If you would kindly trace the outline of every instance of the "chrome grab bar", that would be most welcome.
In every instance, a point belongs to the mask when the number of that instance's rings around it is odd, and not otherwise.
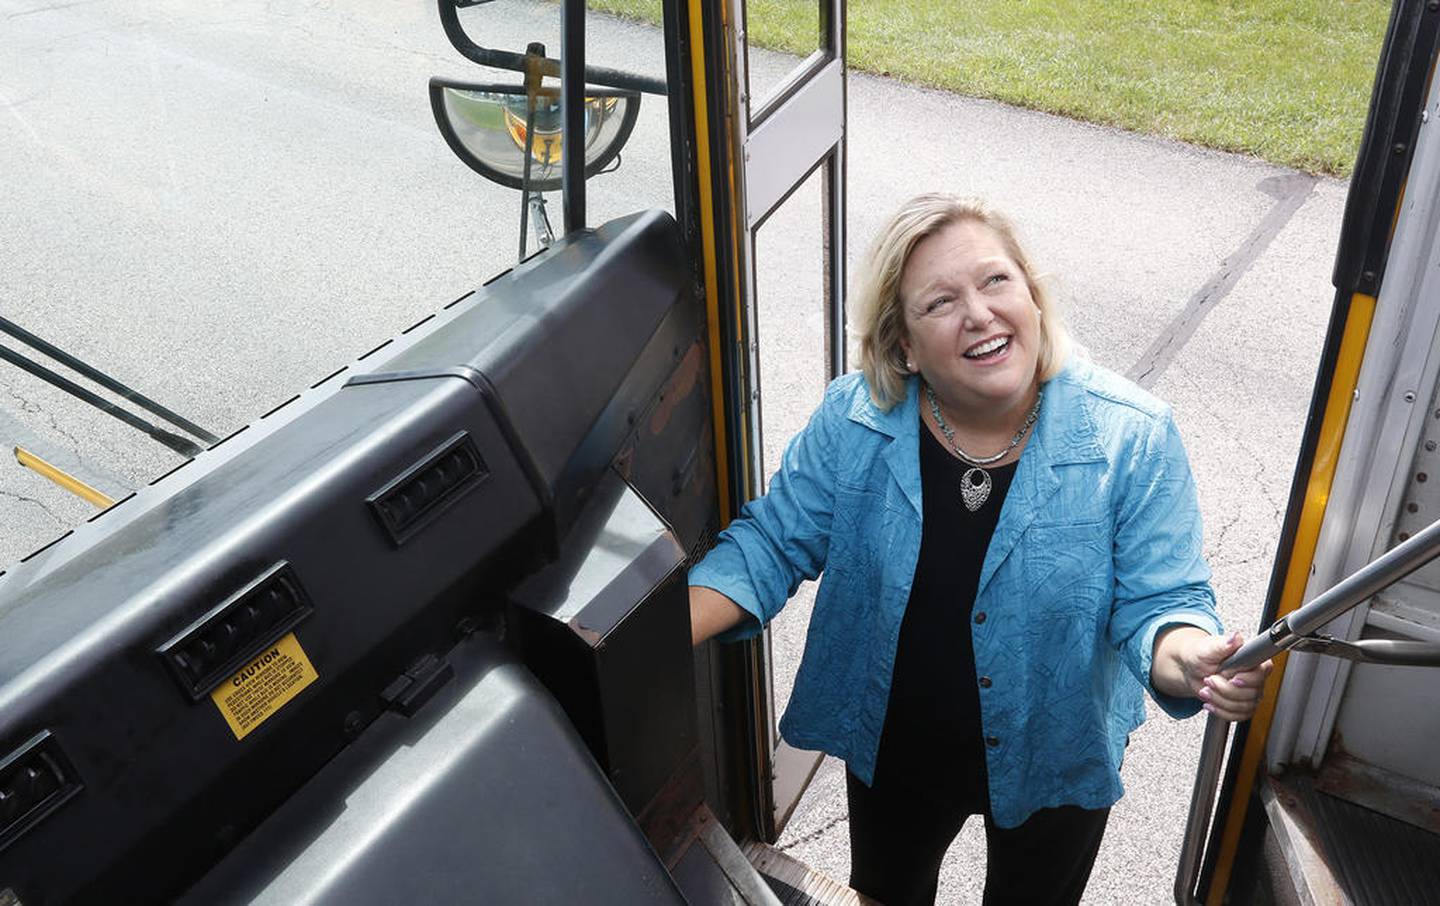
[[[1293,647],[1320,651],[1335,641],[1312,635],[1322,626],[1440,556],[1440,520],[1436,521],[1276,623],[1247,642],[1222,665],[1222,670],[1241,670],[1256,666],[1272,656]],[[1174,889],[1176,903],[1185,906],[1196,905],[1195,886],[1199,873],[1204,837],[1209,828],[1230,722],[1211,716],[1207,721]],[[1388,663],[1435,664],[1440,658],[1431,646],[1391,646],[1378,648],[1358,646],[1360,651],[1370,653],[1370,657],[1357,656],[1353,659],[1380,660],[1390,655]],[[1348,651],[1356,643],[1334,646]]]

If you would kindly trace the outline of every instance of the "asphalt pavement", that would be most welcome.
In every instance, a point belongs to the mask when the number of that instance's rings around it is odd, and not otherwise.
[[[0,0],[0,312],[221,435],[230,432],[514,262],[519,211],[516,193],[485,183],[451,156],[432,123],[424,86],[431,75],[514,82],[465,62],[447,45],[431,2],[260,0],[64,3]],[[862,75],[850,76],[848,125],[851,270],[886,214],[911,193],[940,189],[984,195],[1010,213],[1054,285],[1074,334],[1097,362],[1135,377],[1173,405],[1197,476],[1216,593],[1229,625],[1255,630],[1332,296],[1329,280],[1346,186],[1243,158]],[[813,178],[760,229],[758,264],[766,463],[815,406],[822,386],[819,178]],[[1201,727],[1156,713],[1132,739],[1123,773],[1128,793],[1114,811],[1086,903],[1168,902]],[[128,427],[0,363],[0,442],[37,449],[117,496],[173,467],[181,458]],[[671,207],[665,107],[649,98],[618,169],[593,180],[590,204],[594,221],[646,206]],[[17,559],[91,514],[94,509],[11,462],[0,456],[0,565]],[[843,880],[848,864],[842,769],[828,760],[780,841],[785,850]],[[483,43],[518,51],[535,39],[559,46],[556,6],[503,0],[465,13]],[[659,30],[592,15],[590,61],[654,75],[664,73]],[[944,865],[941,903],[979,903],[984,837],[972,820]],[[803,639],[809,598],[803,592],[775,624],[776,687],[784,700]],[[758,85],[774,84],[795,59],[752,50]]]

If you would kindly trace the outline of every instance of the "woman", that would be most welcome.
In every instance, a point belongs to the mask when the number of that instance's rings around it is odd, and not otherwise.
[[[1226,677],[1217,672],[1242,639],[1222,634],[1202,550],[1201,526],[1190,469],[1168,408],[1134,385],[1073,355],[1053,304],[1005,219],[981,202],[932,193],[908,201],[880,233],[856,300],[862,372],[836,379],[806,428],[790,442],[767,494],[749,504],[690,577],[695,643],[721,632],[738,639],[757,633],[805,579],[824,573],[782,734],[795,746],[825,751],[846,761],[854,889],[889,905],[934,902],[940,861],[968,815],[984,815],[988,845],[985,903],[1075,903],[1085,888],[1111,806],[1122,794],[1119,769],[1128,734],[1143,720],[1142,687],[1173,717],[1204,710],[1233,721],[1252,715],[1268,666]]]

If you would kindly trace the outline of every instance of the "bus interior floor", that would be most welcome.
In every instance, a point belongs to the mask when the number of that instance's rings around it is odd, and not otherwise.
[[[1280,863],[1290,868],[1271,873],[1272,884],[1288,883],[1288,888],[1274,890],[1276,903],[1352,904],[1356,906],[1390,906],[1394,904],[1440,904],[1440,835],[1323,791],[1324,782],[1294,770],[1280,777],[1268,777],[1260,792],[1269,818],[1271,841],[1286,856]]]

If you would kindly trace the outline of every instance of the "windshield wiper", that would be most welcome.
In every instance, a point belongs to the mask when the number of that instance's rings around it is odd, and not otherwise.
[[[142,432],[181,455],[193,457],[205,448],[185,437],[154,424],[10,347],[0,344],[0,359],[10,363]],[[92,366],[7,319],[0,317],[0,331],[42,353],[196,438],[206,447],[218,442],[218,437]]]

